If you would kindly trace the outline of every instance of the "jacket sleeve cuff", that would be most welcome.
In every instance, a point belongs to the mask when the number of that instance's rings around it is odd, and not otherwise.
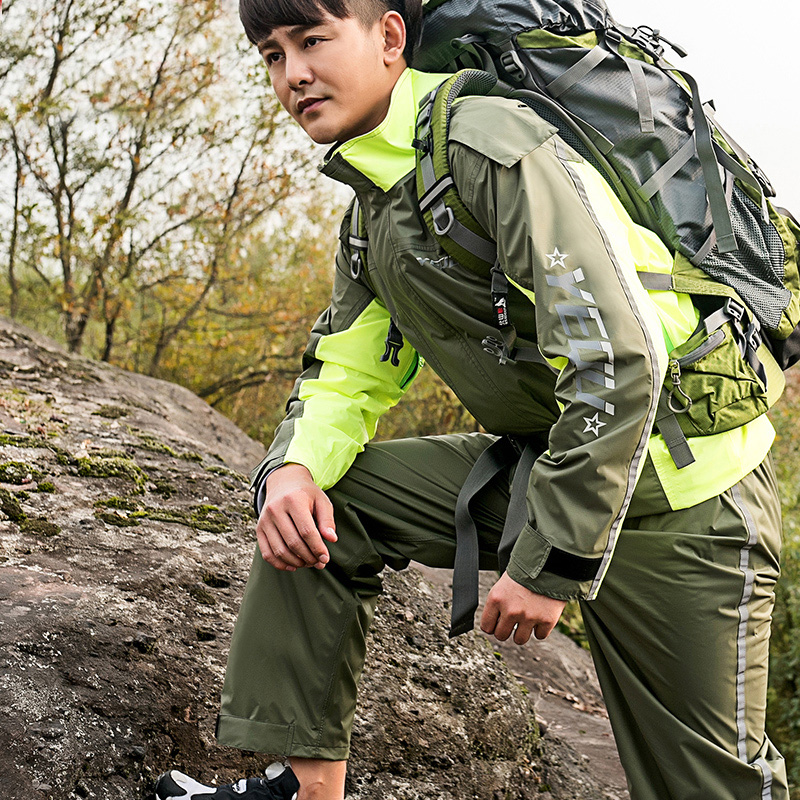
[[[523,529],[512,552],[507,570],[510,578],[531,591],[549,597],[562,600],[583,599],[588,596],[595,574],[599,570],[602,559],[577,557],[558,549],[529,524]]]
[[[265,501],[266,493],[266,481],[268,476],[274,471],[285,464],[284,458],[285,454],[282,453],[278,454],[269,454],[250,472],[250,489],[253,493],[253,505],[257,519],[259,518]]]

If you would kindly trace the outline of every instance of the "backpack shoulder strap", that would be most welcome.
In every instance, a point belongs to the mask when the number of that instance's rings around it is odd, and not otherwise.
[[[491,237],[486,233],[461,200],[450,169],[448,150],[449,134],[453,105],[458,98],[470,95],[485,96],[492,95],[511,96],[513,89],[502,83],[493,75],[477,70],[462,70],[448,79],[423,99],[418,117],[414,145],[417,150],[417,190],[420,208],[426,223],[434,236],[448,254],[467,268],[485,277],[489,275],[497,259],[497,248]]]

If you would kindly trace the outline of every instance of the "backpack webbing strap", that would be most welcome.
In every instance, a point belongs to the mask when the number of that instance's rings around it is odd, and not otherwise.
[[[637,59],[623,56],[619,48],[622,38],[620,33],[612,29],[607,29],[601,33],[604,42],[618,57],[622,59],[632,78],[637,106],[641,133],[655,133],[655,121],[652,103],[652,99],[644,69],[643,63]]]
[[[460,490],[455,508],[456,550],[453,573],[453,600],[451,614],[450,638],[471,630],[474,624],[474,615],[479,599],[479,543],[476,525],[469,508],[471,500],[500,473],[520,457],[509,440],[503,437],[490,445],[477,459]]]
[[[715,152],[720,165],[730,172],[738,179],[745,184],[750,186],[756,190],[763,199],[766,197],[765,189],[755,176],[751,174],[749,170],[738,161],[730,155],[715,141],[714,146]]]
[[[639,193],[644,200],[649,200],[665,187],[667,182],[672,178],[693,158],[697,151],[695,136],[691,136],[684,145],[666,162],[641,186]]]
[[[453,105],[458,98],[468,95],[488,96],[492,95],[509,96],[512,92],[511,88],[499,82],[495,76],[481,71],[468,69],[460,72],[445,81],[423,99],[418,116],[414,144],[417,150],[417,191],[421,210],[426,222],[449,255],[477,274],[485,276],[496,259],[497,247],[462,202],[450,172],[448,151],[449,129]]]
[[[676,68],[661,58],[656,64],[668,74],[675,72],[682,77],[690,89],[695,127],[695,137],[698,157],[702,168],[718,251],[722,254],[738,250],[738,244],[732,225],[728,202],[717,162],[712,132],[700,95],[698,84],[690,73]]]
[[[532,469],[539,454],[531,444],[527,442],[519,458],[512,483],[509,505],[500,542],[498,546],[498,567],[501,573],[506,571],[514,545],[520,533],[528,520],[527,509],[527,493]]]
[[[350,234],[348,238],[348,242],[351,249],[350,269],[353,280],[358,280],[363,272],[368,244],[365,228],[362,224],[363,223],[359,201],[355,199],[352,212]]]
[[[705,103],[704,107],[707,116],[712,122],[717,131],[734,153],[739,161],[740,165],[746,165],[746,169],[749,175],[755,178],[758,182],[762,192],[765,198],[772,198],[776,196],[775,190],[765,173],[760,168],[753,160],[749,154],[738,143],[720,124],[716,118],[712,103]]]
[[[479,582],[480,552],[477,528],[470,512],[470,504],[473,498],[506,469],[516,464],[504,526],[497,551],[499,570],[504,573],[507,568],[514,545],[528,520],[527,497],[531,471],[545,445],[538,446],[532,441],[521,441],[516,437],[504,436],[493,443],[478,457],[464,483],[457,499],[455,514],[456,540],[456,554],[454,564],[450,638],[473,629],[474,615],[479,603]],[[574,555],[552,545],[541,570],[572,580],[585,581],[596,577],[603,558],[590,558]]]
[[[708,335],[717,330],[725,324],[730,322],[730,327],[743,359],[749,364],[765,388],[769,385],[765,366],[758,357],[757,352],[763,341],[761,326],[757,318],[748,316],[746,307],[729,297],[723,307],[706,317],[703,322]]]
[[[674,287],[671,273],[656,273],[641,271],[637,271],[637,275],[643,287],[649,291],[672,291]]]
[[[682,469],[694,463],[695,459],[692,453],[685,435],[674,411],[669,406],[669,392],[663,387],[660,393],[656,415],[655,424],[664,441],[677,469]]]
[[[607,57],[607,53],[600,47],[593,47],[575,64],[558,77],[543,87],[552,98],[558,98],[592,72]]]

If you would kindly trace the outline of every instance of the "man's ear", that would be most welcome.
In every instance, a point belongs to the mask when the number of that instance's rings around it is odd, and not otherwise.
[[[389,66],[394,64],[402,57],[406,44],[406,31],[405,24],[401,15],[395,11],[389,11],[384,14],[380,21],[382,35],[384,43],[383,55],[384,65]]]

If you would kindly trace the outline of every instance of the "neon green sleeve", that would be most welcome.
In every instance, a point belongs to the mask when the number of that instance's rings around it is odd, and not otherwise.
[[[324,489],[330,488],[343,476],[365,444],[374,436],[380,416],[397,403],[419,370],[422,362],[416,351],[405,341],[399,356],[399,367],[382,360],[390,321],[390,313],[364,284],[351,278],[347,246],[342,242],[338,254],[331,305],[319,318],[313,327],[303,359],[303,368],[287,404],[287,415],[279,426],[266,458],[251,473],[251,487],[256,493],[256,511],[260,512],[259,491],[266,476],[274,469],[286,463],[298,463],[307,467],[317,484]]]

